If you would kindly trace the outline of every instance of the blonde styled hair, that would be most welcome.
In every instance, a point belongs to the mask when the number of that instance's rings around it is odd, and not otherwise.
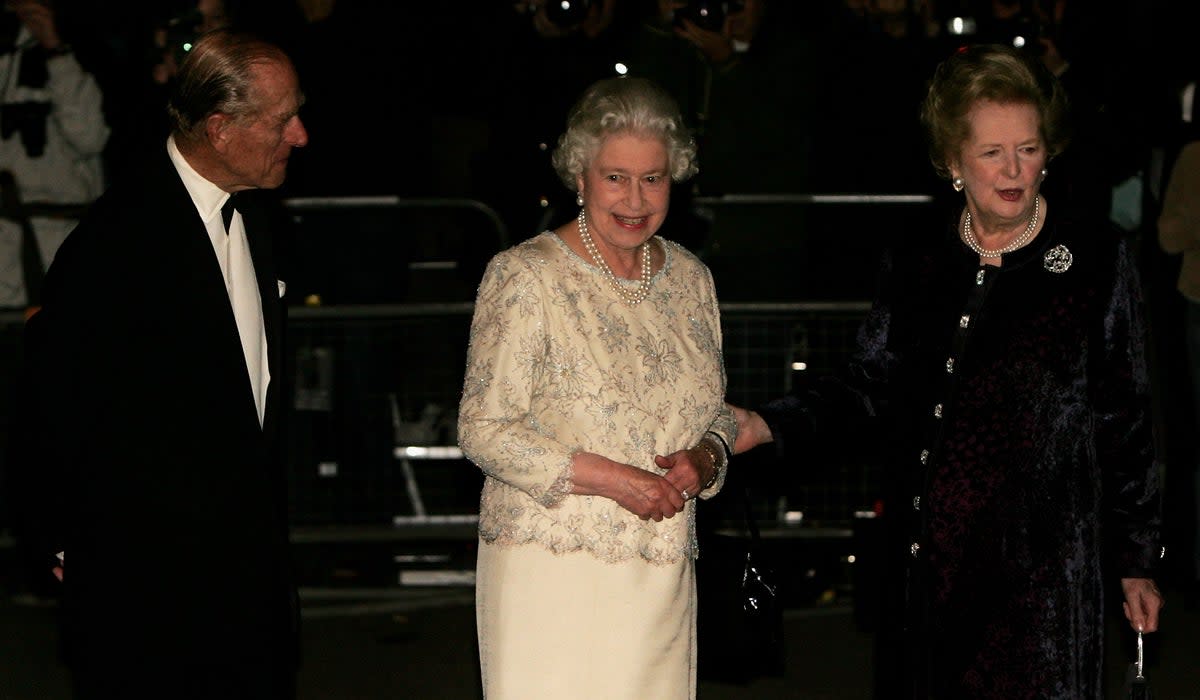
[[[1058,80],[1030,56],[1014,48],[1001,45],[979,45],[962,50],[940,64],[936,70],[922,106],[921,119],[928,137],[930,158],[939,175],[949,177],[951,164],[970,135],[969,113],[979,103],[989,101],[1004,104],[1029,104],[1035,108],[1039,117],[1039,128],[1049,159],[1064,151],[1069,139],[1067,120],[1067,97]]]

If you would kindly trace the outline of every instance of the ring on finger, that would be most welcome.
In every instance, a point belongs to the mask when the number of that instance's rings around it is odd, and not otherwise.
[[[685,501],[689,500],[689,496],[688,492],[685,488],[681,493]]]

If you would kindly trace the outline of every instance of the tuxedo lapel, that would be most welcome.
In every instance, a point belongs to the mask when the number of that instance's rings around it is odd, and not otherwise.
[[[159,240],[164,248],[160,260],[179,287],[173,292],[188,317],[173,319],[176,323],[195,324],[195,333],[203,339],[198,348],[216,349],[218,356],[192,358],[199,364],[198,371],[207,371],[202,367],[211,367],[212,381],[228,385],[230,393],[238,397],[237,403],[245,409],[243,413],[257,425],[258,417],[237,325],[228,291],[207,230],[187,190],[165,152],[162,159],[166,169],[157,181],[160,185],[160,197],[147,196],[148,205],[159,209],[157,220],[165,222]],[[256,268],[258,257],[252,250]]]
[[[275,413],[272,409],[279,397],[279,389],[283,380],[283,370],[281,346],[282,320],[282,307],[274,263],[269,217],[253,196],[243,198],[248,203],[243,211],[239,206],[253,262],[260,297],[267,348],[268,367],[271,379],[268,385],[263,425],[264,431],[268,429],[268,419],[273,418]]]

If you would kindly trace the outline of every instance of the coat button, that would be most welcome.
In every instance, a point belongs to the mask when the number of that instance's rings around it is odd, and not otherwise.
[[[949,374],[953,374],[955,362],[954,358],[948,358],[946,362],[946,372]]]
[[[920,511],[921,496],[915,496],[912,501],[914,511]]]
[[[927,464],[930,453],[928,449],[921,451],[920,456],[920,461],[922,465]]]
[[[934,406],[933,412],[934,418],[942,418],[943,412],[943,404],[939,403]]]
[[[970,316],[968,315],[962,315],[959,321],[959,327],[964,329],[969,326]]]
[[[920,544],[916,542],[913,542],[910,547],[910,552],[913,557],[917,557],[921,548]]]

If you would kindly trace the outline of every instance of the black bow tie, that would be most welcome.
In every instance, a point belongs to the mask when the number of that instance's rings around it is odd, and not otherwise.
[[[222,217],[226,233],[228,234],[230,230],[231,221],[236,208],[236,194],[231,194],[221,208]]]

